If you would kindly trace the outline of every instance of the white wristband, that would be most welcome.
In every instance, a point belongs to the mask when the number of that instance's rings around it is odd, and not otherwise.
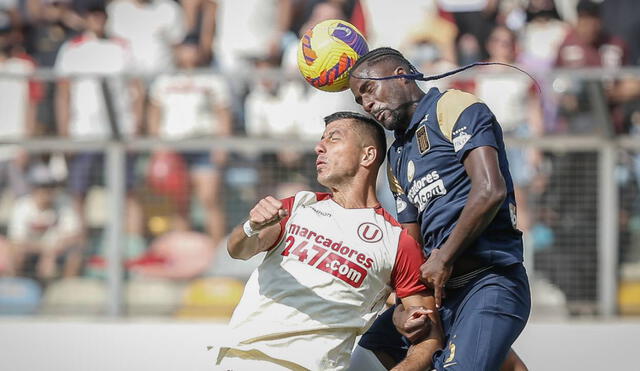
[[[244,232],[247,236],[248,237],[252,237],[260,233],[257,231],[252,229],[249,219],[243,224],[243,228]]]

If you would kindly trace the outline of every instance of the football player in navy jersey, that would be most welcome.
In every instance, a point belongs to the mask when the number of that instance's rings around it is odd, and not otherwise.
[[[422,280],[434,290],[446,338],[445,348],[434,355],[433,364],[437,370],[472,370],[527,369],[510,347],[523,329],[528,319],[531,307],[529,284],[523,264],[523,245],[521,232],[516,229],[516,204],[500,126],[488,107],[471,94],[455,90],[441,92],[434,87],[425,93],[416,83],[415,76],[423,76],[397,51],[390,48],[378,48],[361,57],[351,70],[350,87],[356,101],[385,128],[394,132],[395,140],[389,150],[389,181],[396,201],[398,220],[421,243],[428,259],[421,267]],[[416,312],[398,305],[393,312],[387,311],[363,337],[359,345],[374,352],[382,360],[397,362],[404,356],[403,341],[392,326],[391,319],[401,333],[417,329],[408,327],[405,320]]]

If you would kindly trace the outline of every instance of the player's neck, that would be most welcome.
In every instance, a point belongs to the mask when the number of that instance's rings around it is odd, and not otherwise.
[[[355,180],[347,184],[343,184],[332,188],[333,200],[341,206],[348,209],[363,208],[371,208],[379,206],[380,204],[377,198],[375,188],[375,183],[371,182],[359,181]]]

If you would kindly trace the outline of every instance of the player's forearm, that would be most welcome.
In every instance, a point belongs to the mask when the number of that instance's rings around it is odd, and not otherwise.
[[[257,235],[250,237],[244,232],[242,224],[236,227],[235,227],[230,236],[227,243],[227,249],[230,256],[235,259],[247,260],[254,256],[260,252],[260,245],[259,236]]]
[[[407,355],[404,360],[395,366],[392,370],[397,371],[418,371],[427,370],[432,367],[432,358],[434,353],[442,347],[441,341],[436,339],[428,339],[417,344],[411,346],[408,351]]]
[[[456,260],[464,251],[485,229],[495,217],[506,197],[506,187],[503,185],[483,184],[473,185],[468,197],[467,202],[450,236],[440,249],[440,256],[446,264],[453,264]]]

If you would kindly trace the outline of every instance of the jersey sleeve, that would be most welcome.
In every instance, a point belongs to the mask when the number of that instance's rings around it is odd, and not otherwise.
[[[446,138],[452,142],[457,159],[462,162],[467,154],[474,148],[485,146],[490,146],[499,149],[495,131],[497,124],[494,116],[487,106],[472,94],[456,90],[448,90],[440,99],[437,105],[438,117],[438,121],[441,131]]]
[[[397,254],[391,278],[391,286],[395,289],[397,297],[402,298],[418,293],[427,289],[420,279],[421,278],[420,267],[425,260],[422,250],[416,240],[409,235],[407,230],[403,230],[400,235]]]
[[[454,129],[452,139],[456,156],[461,163],[467,154],[473,149],[484,146],[489,146],[499,150],[497,142],[495,130],[495,118],[489,109],[485,104],[475,104],[464,111]]]
[[[396,213],[398,222],[403,223],[414,223],[417,221],[418,211],[414,205],[410,203],[399,182],[396,176],[393,172],[390,165],[387,170],[389,187],[396,203]]]
[[[274,243],[268,248],[268,251],[272,249],[280,243],[285,233],[287,223],[292,213],[293,205],[296,197],[290,197],[283,199],[279,200],[283,203],[283,209],[287,211],[287,216],[281,219],[279,223],[280,225],[280,231],[278,236]]]

